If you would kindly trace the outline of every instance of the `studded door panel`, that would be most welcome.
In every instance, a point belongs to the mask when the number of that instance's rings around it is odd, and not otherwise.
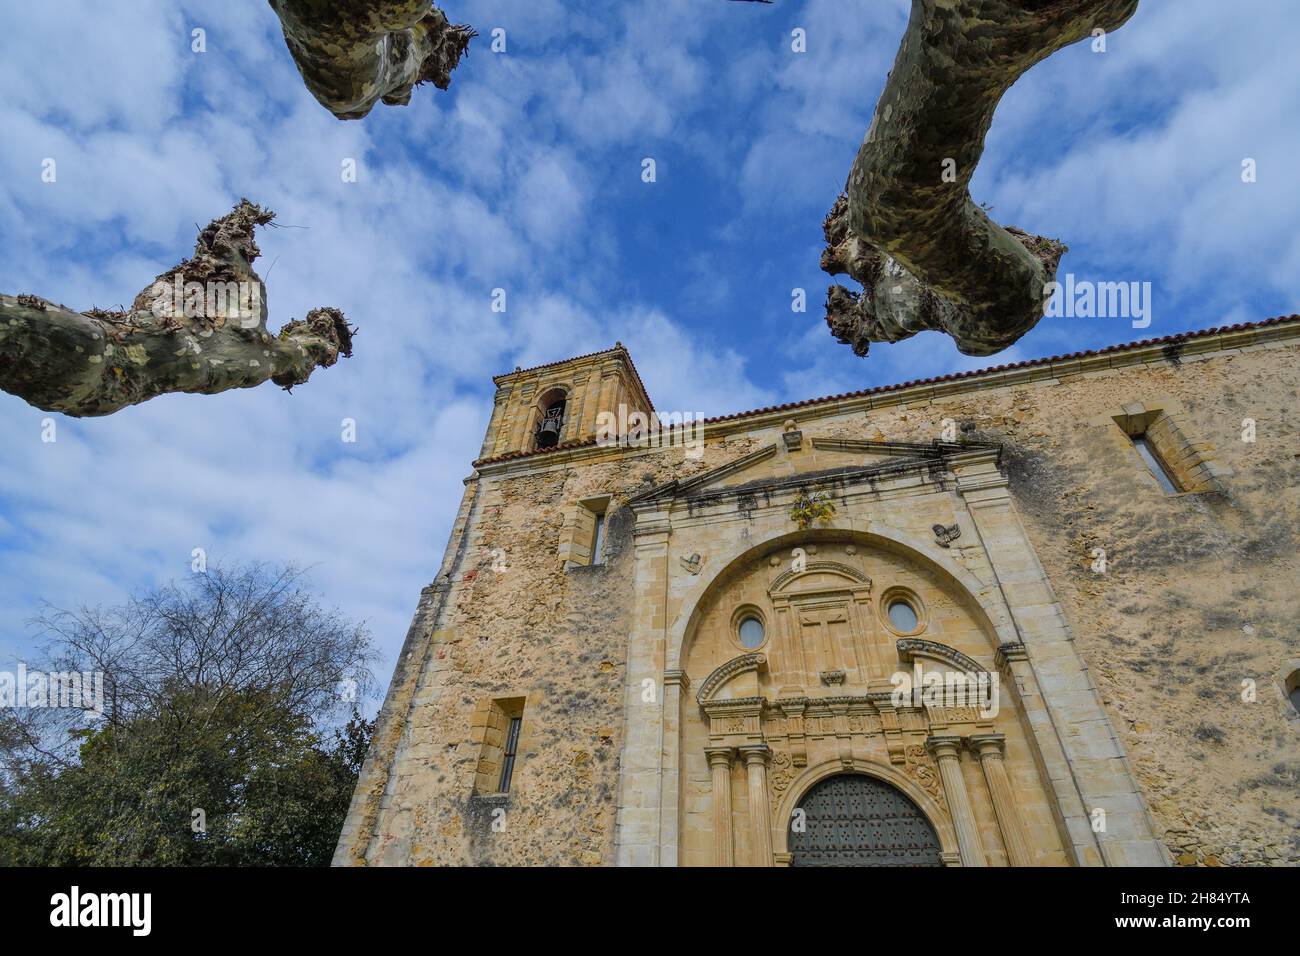
[[[829,778],[816,785],[804,796],[799,805],[803,812],[803,832],[798,832],[798,814],[791,825],[789,840],[793,866],[942,866],[938,839],[931,825],[912,801],[896,788],[882,781],[864,775],[846,774]]]

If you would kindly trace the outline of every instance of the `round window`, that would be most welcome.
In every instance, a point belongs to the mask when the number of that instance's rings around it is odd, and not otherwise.
[[[918,623],[917,613],[910,603],[901,599],[897,599],[888,605],[888,614],[889,620],[894,629],[900,632],[909,632],[915,629]]]
[[[765,632],[763,624],[757,617],[750,616],[744,618],[740,623],[738,630],[740,642],[747,649],[755,649],[763,644],[765,637]]]

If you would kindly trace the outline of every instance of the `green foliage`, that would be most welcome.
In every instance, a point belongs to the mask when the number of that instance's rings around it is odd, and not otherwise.
[[[817,519],[827,523],[834,516],[835,509],[827,494],[820,492],[802,493],[792,508],[790,516],[797,523],[800,530],[804,530]]]
[[[366,688],[373,651],[366,631],[319,607],[297,587],[298,573],[252,567],[228,573],[216,569],[117,609],[58,613],[45,622],[62,662],[91,660],[106,676],[105,714],[90,725],[77,711],[11,710],[0,715],[0,865],[127,866],[325,866],[330,862],[374,727],[351,703],[351,718],[340,728],[334,716],[340,707],[339,685]]]
[[[87,735],[79,748],[79,761],[61,769],[39,760],[28,763],[25,774],[0,792],[0,864],[87,866],[142,865],[203,866],[327,866],[338,837],[373,726],[355,711],[346,727],[321,740],[304,717],[260,694],[246,693],[213,700],[190,692],[173,699],[167,713],[142,717],[120,727],[106,726]]]

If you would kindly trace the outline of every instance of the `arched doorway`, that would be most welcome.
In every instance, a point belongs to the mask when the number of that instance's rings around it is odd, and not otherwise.
[[[942,866],[941,848],[936,832],[921,810],[902,792],[886,782],[861,774],[839,774],[818,782],[803,795],[790,824],[789,845],[792,866]]]

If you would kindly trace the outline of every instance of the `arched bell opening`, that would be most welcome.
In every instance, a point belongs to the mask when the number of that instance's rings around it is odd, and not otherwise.
[[[557,388],[547,392],[539,399],[537,424],[534,431],[534,443],[537,450],[555,447],[559,442],[566,419],[567,393],[562,389]]]

